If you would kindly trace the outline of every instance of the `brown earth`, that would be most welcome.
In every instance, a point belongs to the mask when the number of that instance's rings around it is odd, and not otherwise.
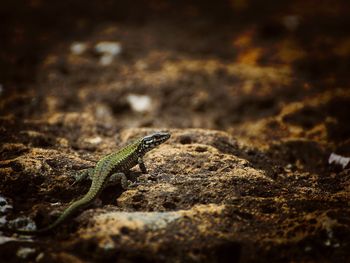
[[[168,142],[145,156],[145,162],[150,174],[144,175],[135,167],[129,176],[136,184],[127,190],[118,187],[107,187],[95,204],[49,235],[29,238],[0,232],[0,261],[9,262],[243,262],[350,262],[350,165],[328,164],[328,158],[333,153],[350,158],[350,98],[348,73],[350,68],[349,7],[346,1],[325,1],[317,5],[307,1],[271,1],[263,4],[259,1],[176,1],[140,1],[133,5],[126,2],[72,1],[57,1],[4,1],[0,14],[5,22],[1,23],[0,66],[0,225],[42,227],[52,222],[60,211],[88,190],[89,183],[72,185],[74,176],[79,170],[93,166],[104,155],[116,150],[131,140],[158,130],[167,130],[173,135]],[[104,64],[104,55],[96,51],[96,45],[104,41],[121,46],[121,51]],[[144,109],[138,111],[137,107],[145,97],[148,102]],[[86,48],[80,53],[74,49],[77,42]]]

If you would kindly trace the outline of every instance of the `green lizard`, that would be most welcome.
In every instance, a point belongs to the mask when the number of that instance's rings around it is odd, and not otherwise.
[[[120,150],[112,153],[99,160],[94,168],[88,170],[78,178],[79,181],[91,176],[92,182],[89,191],[80,199],[74,202],[66,208],[62,214],[51,224],[44,228],[36,230],[8,229],[3,229],[16,233],[29,235],[44,234],[55,228],[77,211],[91,204],[98,196],[108,182],[113,182],[120,181],[124,189],[127,186],[128,182],[124,172],[126,172],[136,165],[138,164],[142,173],[148,173],[143,161],[143,157],[146,153],[170,138],[170,134],[165,132],[158,132],[151,135],[146,136],[139,139],[126,146]]]

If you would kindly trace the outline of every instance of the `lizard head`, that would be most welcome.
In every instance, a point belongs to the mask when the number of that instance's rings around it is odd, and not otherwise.
[[[156,132],[156,133],[143,137],[141,141],[139,151],[143,153],[145,153],[153,149],[164,142],[170,138],[170,133],[164,132]]]

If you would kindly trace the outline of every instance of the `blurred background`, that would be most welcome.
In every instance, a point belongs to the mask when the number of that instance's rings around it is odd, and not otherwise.
[[[211,1],[172,1],[162,0],[140,1],[43,1],[39,0],[23,1],[5,1],[1,2],[0,46],[0,106],[2,121],[16,129],[23,124],[23,119],[43,120],[56,125],[65,114],[79,114],[79,120],[73,118],[71,132],[67,135],[72,143],[78,141],[81,135],[79,123],[91,124],[92,132],[104,136],[111,136],[120,129],[130,127],[185,128],[191,127],[224,130],[240,140],[260,149],[267,149],[272,156],[279,156],[281,160],[309,170],[319,169],[319,159],[325,158],[333,151],[346,155],[350,153],[349,94],[350,28],[349,5],[347,1],[267,1],[243,0]],[[53,136],[60,132],[52,129]]]

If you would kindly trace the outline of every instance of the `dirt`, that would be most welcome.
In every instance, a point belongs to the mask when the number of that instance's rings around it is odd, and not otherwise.
[[[132,4],[125,1],[107,1],[103,5],[98,1],[31,1],[27,2],[5,1],[1,10],[0,84],[0,225],[41,228],[52,222],[69,203],[83,195],[89,188],[89,182],[72,185],[75,174],[80,170],[91,167],[103,156],[118,149],[134,139],[156,131],[169,131],[172,135],[170,140],[144,157],[149,174],[143,176],[136,166],[128,176],[135,184],[126,190],[119,186],[107,187],[93,205],[49,235],[28,238],[0,231],[0,262],[315,262],[348,262],[350,257],[350,164],[328,163],[332,152],[346,160],[350,155],[350,110],[349,73],[350,49],[348,3],[344,1],[324,1],[318,5],[305,1],[270,2],[242,1],[142,1]],[[114,49],[114,54],[97,51],[95,46],[107,41]]]

